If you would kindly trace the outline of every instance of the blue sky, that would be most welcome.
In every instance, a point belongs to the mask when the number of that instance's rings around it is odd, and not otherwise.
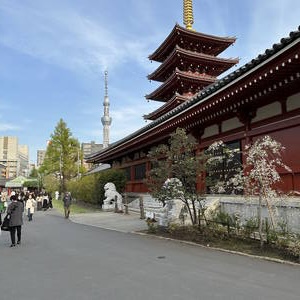
[[[146,76],[156,68],[157,64],[148,60],[148,56],[157,48],[170,32],[176,23],[182,24],[182,0],[0,0],[0,135],[18,136],[20,144],[28,144],[30,151],[30,162],[36,161],[36,150],[46,148],[46,143],[60,118],[64,119],[75,138],[82,142],[94,140],[98,143],[102,143],[102,124],[104,88],[104,69],[108,69],[108,90],[110,101],[110,114],[113,119],[111,127],[110,142],[113,142],[133,132],[146,124],[141,116],[158,108],[158,103],[152,101],[147,102],[144,96],[156,89],[157,83],[148,81]],[[236,43],[220,55],[224,57],[239,57],[241,62],[230,70],[233,71],[272,46],[300,26],[300,0],[194,0],[194,29],[208,34],[237,37]]]

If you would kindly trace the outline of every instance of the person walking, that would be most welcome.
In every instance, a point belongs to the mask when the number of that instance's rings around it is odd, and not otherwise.
[[[14,247],[16,246],[15,237],[16,231],[17,233],[17,244],[21,244],[21,231],[23,223],[23,216],[24,206],[23,201],[22,201],[20,196],[16,195],[12,195],[10,198],[11,202],[12,201],[9,205],[7,209],[7,213],[10,217],[9,221],[10,231],[11,243],[10,247]]]
[[[5,206],[7,199],[7,195],[6,191],[2,191],[1,193],[0,206],[0,214],[5,212],[6,208],[6,204]]]
[[[72,201],[71,193],[70,192],[66,192],[63,199],[64,204],[64,208],[65,216],[66,219],[69,218],[70,210],[70,208]]]
[[[45,192],[43,195],[43,202],[42,207],[45,212],[49,207],[49,198],[47,193]]]
[[[48,193],[48,197],[49,201],[48,205],[49,209],[52,209],[53,208],[52,197],[51,193]]]
[[[35,209],[36,202],[34,198],[33,198],[31,194],[30,193],[26,202],[25,208],[27,212],[28,220],[28,221],[32,221],[32,219]]]

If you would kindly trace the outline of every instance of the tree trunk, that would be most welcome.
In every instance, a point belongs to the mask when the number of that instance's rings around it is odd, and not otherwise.
[[[260,245],[261,249],[263,248],[264,244],[262,230],[262,224],[263,226],[262,221],[262,190],[260,187],[259,194],[259,198],[258,215],[259,229]]]
[[[194,218],[194,222],[193,225],[197,225],[198,221],[197,215],[197,211],[195,206],[195,202],[196,201],[192,200],[192,205]]]
[[[193,214],[190,208],[189,201],[187,200],[182,201],[184,202],[187,207],[191,220],[193,225],[195,225],[195,221],[193,215]]]

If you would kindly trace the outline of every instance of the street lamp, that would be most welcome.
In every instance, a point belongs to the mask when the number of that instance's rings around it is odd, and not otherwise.
[[[63,170],[62,165],[63,162],[62,157],[62,147],[60,144],[60,157],[59,166],[60,170],[59,174],[60,182],[60,194],[62,194],[63,190],[63,179],[62,168]]]
[[[79,152],[80,150],[78,146],[77,151],[77,179],[81,178],[80,177],[80,171],[79,173],[80,169],[80,159],[79,161],[80,157]]]

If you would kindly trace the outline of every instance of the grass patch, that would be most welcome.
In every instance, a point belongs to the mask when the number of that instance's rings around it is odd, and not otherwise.
[[[98,211],[100,211],[100,208],[94,207],[87,204],[83,202],[78,202],[73,201],[71,207],[71,214],[90,213]],[[63,201],[61,200],[57,200],[53,199],[52,203],[54,208],[63,213],[64,212],[64,208]]]

